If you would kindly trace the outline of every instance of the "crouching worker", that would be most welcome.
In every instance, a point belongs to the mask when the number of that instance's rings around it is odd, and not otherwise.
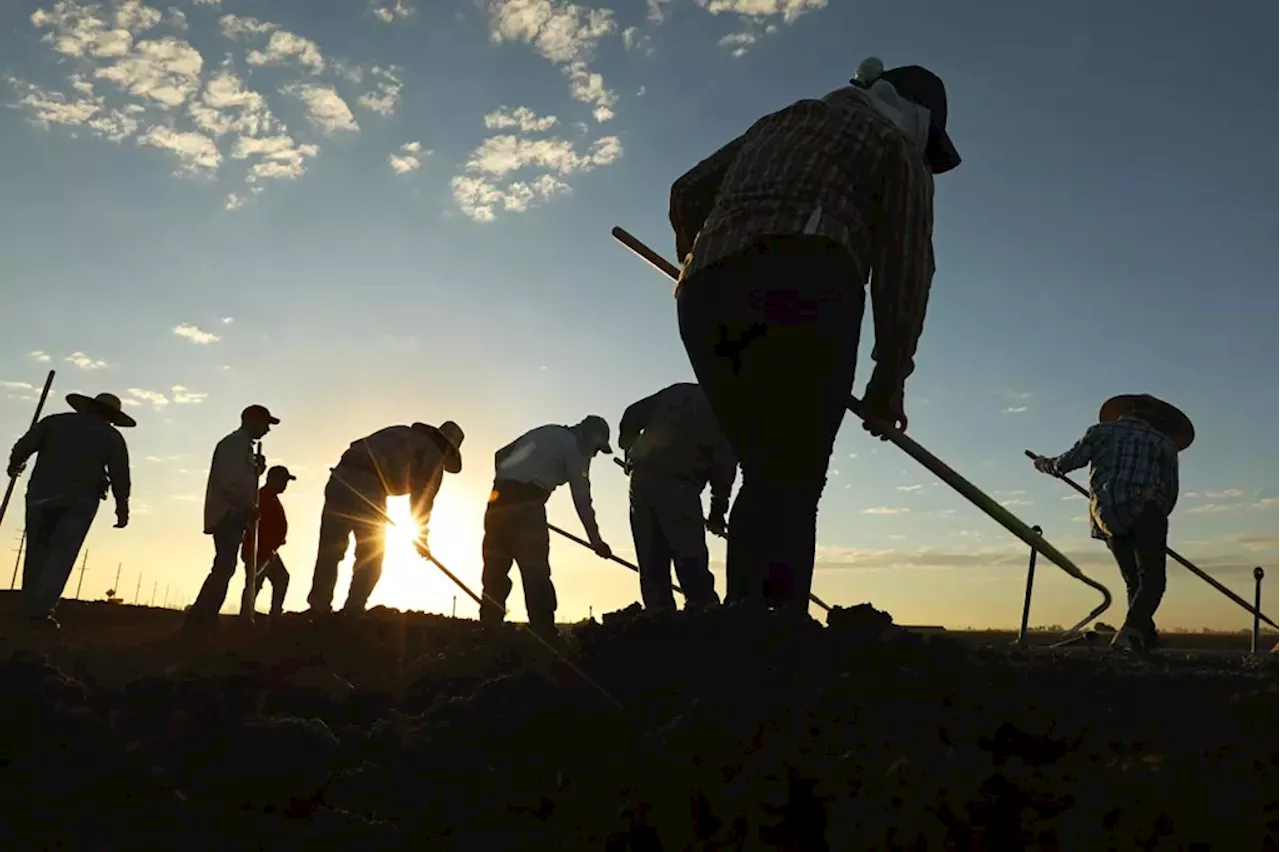
[[[1170,404],[1149,395],[1119,395],[1104,402],[1098,420],[1070,450],[1055,458],[1037,457],[1035,467],[1041,472],[1059,476],[1091,464],[1089,479],[1091,536],[1106,542],[1118,565],[1127,589],[1128,611],[1124,625],[1113,640],[1113,646],[1142,653],[1155,647],[1158,641],[1154,617],[1165,590],[1168,517],[1176,505],[1179,489],[1178,454],[1194,441],[1194,427],[1185,414]]]
[[[259,511],[256,546],[253,526],[248,527],[242,546],[241,555],[247,569],[256,556],[256,571],[255,598],[268,578],[272,584],[272,600],[270,614],[275,618],[283,613],[283,604],[289,581],[289,575],[277,551],[286,543],[287,529],[287,518],[279,496],[295,478],[285,466],[277,465],[267,470],[265,482],[258,495],[258,507]]]
[[[589,475],[590,462],[598,452],[612,455],[608,423],[593,414],[574,426],[546,425],[531,430],[495,454],[495,479],[484,520],[481,622],[487,624],[499,624],[504,620],[506,602],[513,586],[509,575],[514,562],[519,567],[530,628],[543,637],[555,637],[556,592],[550,576],[549,537],[545,505],[554,489],[568,482],[575,506],[594,552],[607,559],[613,552],[601,538],[592,505]]]
[[[709,480],[711,487],[710,509],[705,529],[724,537],[731,489],[736,475],[736,460],[719,427],[704,391],[695,383],[676,383],[627,407],[619,427],[618,445],[626,456],[625,469],[630,473],[630,519],[637,554],[642,599],[646,609],[675,609],[675,602],[671,584],[672,563],[688,607],[705,608],[718,605],[705,537],[701,493]]]

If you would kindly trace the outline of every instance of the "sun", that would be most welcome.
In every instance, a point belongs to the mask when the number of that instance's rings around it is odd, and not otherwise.
[[[410,503],[407,496],[389,498],[387,502],[387,515],[391,522],[387,524],[386,535],[386,542],[388,557],[392,552],[394,547],[397,551],[406,548],[410,552],[416,554],[415,541],[419,534],[419,528],[410,510]]]
[[[475,617],[474,607],[451,581],[419,554],[416,545],[419,529],[412,516],[408,495],[387,499],[386,512],[391,522],[387,524],[382,575],[369,602],[370,606],[382,605],[400,609],[449,614],[454,611],[453,599],[457,597],[457,612],[459,616]],[[433,555],[478,590],[479,586],[478,558],[481,533],[462,495],[439,494],[434,504],[428,532],[428,545]]]

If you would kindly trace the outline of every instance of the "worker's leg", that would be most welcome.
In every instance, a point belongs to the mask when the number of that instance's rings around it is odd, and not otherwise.
[[[499,624],[504,620],[506,603],[513,586],[509,575],[513,564],[513,556],[507,541],[507,531],[512,517],[510,510],[506,507],[489,505],[486,510],[484,518],[484,533],[482,543],[482,603],[479,615],[481,622],[487,624]]]
[[[863,306],[862,273],[850,256],[836,245],[816,238],[773,238],[687,280],[678,299],[681,333],[691,364],[742,467],[742,485],[731,514],[727,562],[729,600],[765,600],[806,610],[814,561],[817,509],[834,443],[852,387]]]
[[[630,505],[630,521],[637,558],[641,595],[644,608],[652,610],[674,610],[676,606],[672,585],[672,552],[663,533],[655,500],[659,496],[652,481],[654,477],[635,471],[631,478],[629,491]]]
[[[79,500],[58,506],[46,518],[50,525],[44,559],[35,578],[35,595],[30,600],[30,608],[27,614],[34,618],[44,618],[53,614],[74,567],[81,548],[96,515],[98,500]]]
[[[549,554],[550,539],[544,505],[536,503],[521,506],[508,531],[509,547],[519,568],[530,628],[545,635],[554,634],[557,597],[550,575]]]
[[[719,600],[714,588],[714,579],[709,569],[709,556],[700,494],[691,483],[668,478],[657,487],[661,490],[661,499],[655,506],[662,537],[671,550],[678,580],[684,594],[686,608],[700,609],[717,605]]]
[[[31,615],[39,611],[38,596],[39,575],[47,558],[50,538],[53,530],[57,509],[46,502],[26,505],[25,514],[25,549],[22,573],[22,598],[27,614]]]
[[[327,613],[331,611],[337,578],[338,566],[345,556],[354,527],[353,521],[349,516],[355,503],[349,490],[341,481],[341,470],[334,470],[326,484],[312,584],[308,597],[309,608],[314,613]]]
[[[283,604],[289,583],[290,577],[279,555],[275,554],[268,561],[265,567],[265,575],[272,583],[272,592],[271,615],[276,616],[281,615],[283,611]]]
[[[1111,536],[1106,543],[1116,562],[1126,589],[1126,605],[1128,611],[1132,609],[1140,584],[1138,571],[1135,540],[1131,534]]]
[[[385,518],[364,506],[364,512],[354,520],[355,551],[351,582],[347,599],[343,607],[343,613],[356,614],[363,613],[382,572],[385,549],[386,525]],[[382,505],[386,506],[384,496]]]
[[[1126,625],[1139,630],[1147,641],[1148,646],[1153,645],[1157,637],[1154,615],[1161,602],[1166,588],[1167,572],[1166,548],[1168,525],[1167,516],[1153,503],[1148,503],[1138,517],[1131,534],[1138,586],[1130,604]]]
[[[247,519],[243,511],[233,510],[228,512],[215,527],[212,533],[215,550],[213,565],[188,613],[188,621],[215,620],[225,601],[230,581],[235,573]]]

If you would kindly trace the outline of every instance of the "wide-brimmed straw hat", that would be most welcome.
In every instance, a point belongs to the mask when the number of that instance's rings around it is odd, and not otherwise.
[[[948,109],[945,85],[937,75],[921,66],[915,65],[886,69],[878,58],[870,57],[859,64],[855,77],[850,80],[851,85],[864,89],[879,80],[889,83],[901,97],[929,110],[930,125],[925,152],[925,158],[932,174],[941,174],[951,170],[960,164],[961,158],[946,130]]]
[[[94,413],[103,417],[117,427],[133,427],[137,425],[135,419],[123,412],[121,399],[112,393],[99,393],[96,397],[90,397],[77,393],[71,393],[66,396],[66,400],[73,410],[79,413]]]
[[[1120,394],[1112,397],[1104,402],[1099,411],[1099,422],[1113,421],[1128,413],[1134,412],[1170,438],[1179,453],[1191,445],[1195,437],[1195,430],[1191,421],[1181,410],[1169,403],[1148,394]]]
[[[443,465],[446,472],[457,474],[462,470],[462,462],[460,446],[465,436],[460,426],[453,421],[447,421],[437,427],[422,423],[413,424],[416,428],[424,429],[441,438],[448,445],[448,450],[445,454]]]

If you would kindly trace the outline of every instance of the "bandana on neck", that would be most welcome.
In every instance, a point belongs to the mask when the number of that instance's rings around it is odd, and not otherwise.
[[[860,63],[855,78],[855,89],[863,93],[879,113],[899,127],[916,145],[920,151],[924,151],[928,143],[931,119],[929,110],[900,95],[895,87],[881,76],[884,70],[882,61],[872,56]]]

